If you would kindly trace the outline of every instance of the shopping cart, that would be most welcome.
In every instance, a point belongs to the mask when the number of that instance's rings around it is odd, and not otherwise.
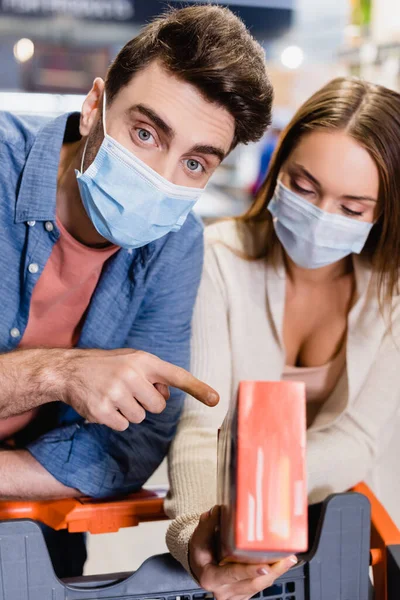
[[[67,529],[71,532],[86,531],[96,533],[116,531],[121,527],[133,526],[145,521],[164,519],[163,502],[164,490],[149,490],[123,498],[100,501],[85,498],[54,501],[26,502],[0,502],[0,600],[83,600],[96,599],[119,600],[211,600],[213,595],[201,589],[169,554],[151,557],[135,572],[109,575],[80,577],[61,581],[55,575],[40,527],[34,521],[40,521],[56,529]],[[330,496],[320,507],[310,507],[310,531],[311,547],[309,553],[301,557],[298,564],[256,598],[273,600],[400,600],[400,534],[388,515],[366,486],[360,484],[354,492]],[[370,581],[369,570],[370,563],[374,571],[374,588]]]

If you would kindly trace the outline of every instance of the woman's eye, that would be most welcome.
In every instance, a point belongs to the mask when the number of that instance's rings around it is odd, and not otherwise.
[[[204,168],[199,161],[193,159],[189,159],[185,161],[188,169],[193,172],[199,172],[204,171]]]
[[[361,212],[354,211],[343,205],[341,207],[343,211],[346,215],[351,216],[359,217],[363,215],[363,213]]]
[[[137,130],[139,139],[144,142],[147,142],[153,139],[153,137],[151,133],[147,130],[142,128]]]
[[[313,190],[303,188],[298,184],[296,182],[292,181],[291,184],[292,189],[301,194],[307,195],[308,194],[312,194],[313,192]]]

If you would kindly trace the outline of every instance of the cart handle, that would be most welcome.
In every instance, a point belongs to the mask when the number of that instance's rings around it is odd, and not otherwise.
[[[0,521],[15,519],[30,519],[42,522],[56,530],[67,529],[71,532],[82,532],[103,533],[117,531],[123,527],[136,526],[141,522],[167,519],[163,507],[164,501],[168,488],[158,487],[141,490],[126,496],[99,500],[87,497],[62,499],[58,500],[0,501]],[[378,564],[381,560],[382,552],[386,546],[400,544],[400,532],[387,512],[366,484],[360,482],[353,490],[367,497],[371,504],[372,525],[374,533],[372,556],[372,565]]]
[[[396,545],[400,550],[400,532],[396,525],[386,510],[366,484],[361,483],[354,487],[354,491],[363,494],[369,499],[371,506],[371,564],[373,568],[375,597],[378,600],[392,600],[391,590],[394,584],[390,577],[394,577],[398,580],[400,576],[400,565],[398,565],[392,555],[394,551],[397,555]]]
[[[56,530],[66,529],[70,532],[108,533],[117,531],[121,528],[135,526],[142,522],[163,520],[167,519],[163,507],[163,503],[167,492],[166,488],[145,489],[123,497],[96,500],[92,498],[71,498],[58,500],[24,501],[0,501],[0,521],[15,519],[30,519],[41,522]]]
[[[167,488],[145,489],[123,497],[97,500],[90,498],[32,501],[0,501],[0,521],[15,519],[30,519],[41,522],[56,530],[66,529],[70,532],[106,533],[115,532],[124,527],[136,526],[143,522],[167,519],[163,506]],[[354,491],[363,494],[369,499],[371,506],[371,564],[373,568],[376,600],[391,600],[390,592],[389,567],[391,574],[400,579],[400,565],[393,556],[400,552],[400,532],[386,510],[367,486],[362,483],[355,487]]]

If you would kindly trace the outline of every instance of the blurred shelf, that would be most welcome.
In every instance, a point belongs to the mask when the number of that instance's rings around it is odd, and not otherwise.
[[[200,218],[207,220],[214,220],[226,217],[237,216],[243,213],[249,208],[250,202],[246,193],[241,190],[236,190],[229,193],[213,185],[209,185],[203,196],[196,205],[194,211]]]
[[[371,39],[365,39],[359,46],[350,48],[343,48],[339,51],[338,55],[341,61],[351,65],[380,64],[384,63],[387,59],[395,57],[400,58],[400,41],[395,41],[388,43],[376,43]]]
[[[18,114],[30,114],[54,117],[66,112],[80,111],[85,97],[84,95],[70,94],[56,94],[0,91],[0,110],[5,111],[9,111]]]

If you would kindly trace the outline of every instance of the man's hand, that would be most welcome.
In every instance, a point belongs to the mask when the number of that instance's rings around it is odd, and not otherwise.
[[[272,565],[258,564],[247,564],[230,563],[223,566],[218,566],[215,550],[216,537],[215,533],[219,522],[219,507],[215,507],[208,513],[204,513],[201,517],[198,525],[192,536],[189,546],[189,562],[192,573],[202,588],[213,593],[216,600],[247,600],[256,594],[273,585],[274,581],[291,568],[297,561],[295,556],[288,557]]]
[[[177,387],[210,407],[217,404],[219,397],[215,391],[183,369],[163,361],[148,353],[129,349],[111,350],[55,350],[38,349],[12,352],[0,356],[0,419],[24,412],[42,404],[58,400],[63,401],[71,406],[88,421],[106,425],[118,431],[123,431],[132,423],[140,423],[145,417],[145,411],[159,413],[163,411],[169,396],[169,386]]]
[[[144,352],[125,349],[112,351],[85,351],[71,352],[66,360],[66,371],[68,375],[65,381],[65,388],[62,399],[89,421],[104,424],[118,431],[123,431],[132,423],[139,423],[144,420],[146,410],[153,413],[160,413],[165,409],[169,394],[169,386],[179,388],[209,406],[214,406],[219,400],[216,392],[183,369],[161,360],[155,356]]]

